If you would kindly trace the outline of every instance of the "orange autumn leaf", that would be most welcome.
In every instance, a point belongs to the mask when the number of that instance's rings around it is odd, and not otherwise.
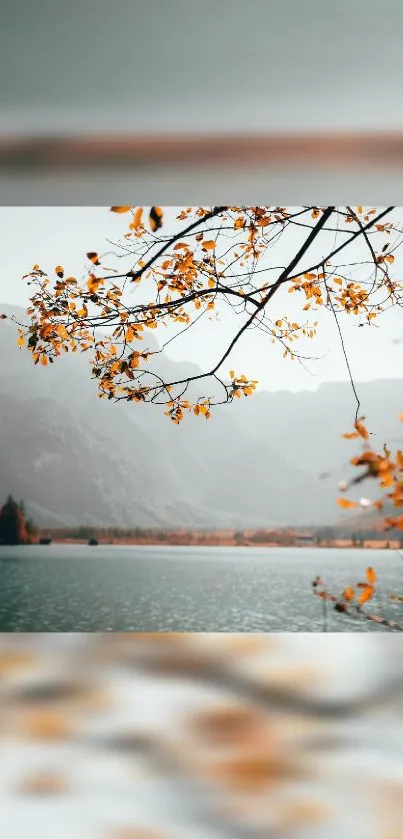
[[[87,282],[87,287],[88,291],[92,294],[96,292],[101,284],[104,282],[101,278],[97,278],[92,274],[91,274]]]
[[[368,440],[369,438],[369,434],[362,422],[362,418],[355,423],[355,427],[359,434],[364,440]]]
[[[65,340],[66,339],[68,338],[68,333],[66,328],[63,324],[59,324],[56,329],[57,332],[60,337]]]
[[[206,240],[208,241],[204,241],[202,245],[203,250],[211,250],[215,249],[216,245],[216,242],[212,240]]]
[[[344,600],[348,602],[351,602],[354,598],[355,597],[355,593],[354,589],[350,587],[346,587],[343,593]]]
[[[362,605],[366,602],[371,599],[374,593],[374,587],[370,585],[367,585],[363,590],[358,599],[358,605]]]
[[[179,242],[177,243],[176,243],[173,249],[174,250],[189,249],[189,246],[187,242]]]
[[[135,213],[134,214],[132,223],[129,225],[131,229],[137,230],[141,223],[143,211],[143,207],[138,207]]]
[[[62,266],[59,265],[55,267],[55,271],[56,275],[60,278],[63,278],[64,274],[64,270]]]
[[[97,253],[95,252],[87,252],[86,257],[96,265],[100,265],[99,257]]]
[[[374,584],[376,581],[376,573],[372,567],[368,567],[366,570],[366,574],[367,580],[369,584]]]
[[[358,502],[356,502],[343,498],[339,497],[336,502],[341,508],[346,509],[350,509],[359,506]]]
[[[131,206],[113,206],[110,208],[111,212],[118,213],[126,213],[132,209]]]

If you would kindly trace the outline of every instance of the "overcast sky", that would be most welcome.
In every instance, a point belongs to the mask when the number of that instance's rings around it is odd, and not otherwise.
[[[109,249],[107,238],[117,243],[127,228],[127,216],[111,214],[107,208],[62,207],[58,208],[4,208],[0,209],[0,228],[2,232],[3,249],[0,282],[0,303],[28,306],[30,289],[21,278],[36,262],[49,272],[60,262],[69,274],[81,277],[86,268],[85,252],[92,250],[102,253]],[[270,390],[287,389],[294,390],[315,389],[324,381],[347,380],[348,376],[334,320],[329,312],[315,315],[320,322],[320,338],[308,346],[309,353],[322,358],[307,362],[310,374],[295,361],[283,360],[279,346],[273,346],[263,334],[255,332],[247,335],[235,349],[229,361],[225,363],[225,373],[228,366],[259,380],[259,386]],[[340,319],[353,375],[357,382],[380,378],[400,378],[402,374],[403,344],[395,343],[395,339],[403,339],[403,310],[398,308],[381,316],[378,328],[358,328],[359,319],[345,316]],[[225,307],[220,306],[220,323],[203,320],[198,328],[190,331],[180,341],[169,344],[169,355],[177,360],[187,359],[203,365],[217,360],[237,325]],[[291,303],[296,295],[285,295],[273,308],[273,315],[280,316],[298,303]],[[403,254],[398,251],[393,269],[394,277],[403,276]],[[174,208],[165,209],[164,233],[175,216]],[[403,221],[403,210],[393,216]],[[163,335],[160,329],[155,335],[162,341]],[[117,264],[112,258],[105,263],[113,266]]]

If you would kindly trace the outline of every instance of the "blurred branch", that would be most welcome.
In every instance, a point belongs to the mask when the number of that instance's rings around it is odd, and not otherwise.
[[[145,671],[181,676],[188,676],[234,694],[240,698],[249,700],[266,710],[275,708],[282,711],[328,719],[346,718],[352,715],[357,715],[382,706],[399,696],[403,688],[403,674],[399,675],[388,683],[383,684],[380,689],[368,695],[357,698],[342,700],[324,700],[301,695],[274,684],[264,685],[251,681],[242,675],[232,672],[225,664],[223,660],[215,661],[199,652],[196,658],[184,650],[180,655],[170,656],[166,644],[159,654],[145,656],[135,662],[136,666]]]

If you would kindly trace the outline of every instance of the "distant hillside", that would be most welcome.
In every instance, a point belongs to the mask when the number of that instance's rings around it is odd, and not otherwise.
[[[355,444],[341,439],[340,435],[352,428],[355,406],[349,383],[334,383],[320,387],[317,393],[260,392],[249,398],[216,409],[210,422],[189,415],[179,427],[172,424],[157,406],[114,404],[98,399],[96,385],[91,381],[88,354],[67,355],[50,367],[34,366],[26,351],[17,347],[14,324],[4,319],[0,324],[0,499],[11,493],[18,499],[24,499],[28,511],[42,527],[94,524],[109,526],[175,526],[246,527],[329,524],[340,519],[340,510],[335,504],[338,480],[347,476],[350,467],[344,466],[356,450]],[[403,381],[386,380],[359,385],[364,414],[380,442],[403,435],[397,417],[403,406]],[[159,371],[180,377],[198,371],[194,365],[174,362],[163,352],[159,357]],[[152,348],[157,347],[152,334],[144,340]],[[318,480],[319,473],[332,470],[328,479]],[[376,489],[372,487],[358,492],[358,497]],[[0,306],[0,310],[10,314],[10,307]],[[24,320],[24,310],[14,310]]]

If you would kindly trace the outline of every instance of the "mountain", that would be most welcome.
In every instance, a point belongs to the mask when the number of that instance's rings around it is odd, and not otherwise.
[[[357,449],[356,442],[343,440],[340,435],[351,429],[355,412],[355,403],[349,383],[323,384],[316,393],[265,392],[216,408],[210,421],[189,415],[179,427],[170,422],[159,407],[98,400],[96,384],[91,380],[88,354],[67,354],[50,367],[34,366],[27,352],[17,347],[14,325],[7,319],[0,322],[0,500],[11,494],[25,502],[29,514],[42,526],[101,524],[108,526],[162,526],[249,527],[329,524],[340,518],[340,509],[335,505],[337,481],[349,475],[348,461]],[[377,442],[397,438],[402,430],[397,418],[403,403],[403,381],[383,380],[358,385],[363,412]],[[163,351],[158,356],[158,372],[179,378],[199,373],[197,366],[184,362],[175,362]],[[1,306],[2,311],[26,321],[24,310]],[[152,333],[144,342],[151,349],[158,348]],[[331,471],[327,480],[319,480],[319,473]]]

